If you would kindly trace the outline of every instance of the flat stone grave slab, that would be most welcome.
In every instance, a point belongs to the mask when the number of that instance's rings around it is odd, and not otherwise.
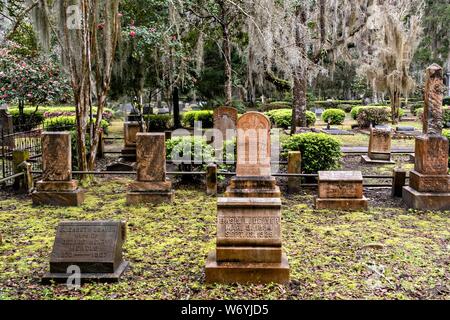
[[[328,129],[325,128],[321,130],[323,132],[332,135],[354,135],[354,133],[350,131],[346,130],[343,130],[334,128]]]
[[[125,239],[126,231],[126,227],[125,223],[118,221],[64,221],[59,223],[56,234],[52,252],[50,258],[50,272],[44,275],[42,281],[45,285],[52,281],[59,282],[66,282],[69,277],[74,277],[74,273],[68,273],[68,267],[74,267],[79,268],[80,274],[80,282],[117,282],[130,264],[122,259],[122,246]]]

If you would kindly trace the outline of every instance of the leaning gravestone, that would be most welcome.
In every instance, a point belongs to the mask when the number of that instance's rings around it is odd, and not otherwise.
[[[72,179],[71,137],[69,132],[44,132],[42,135],[42,156],[43,178],[36,183],[36,189],[32,194],[32,200],[34,205],[78,206],[82,204],[84,200],[84,191],[78,187],[78,181]]]
[[[52,280],[56,282],[66,282],[68,278],[74,276],[72,272],[78,269],[81,282],[93,281],[106,282],[117,282],[128,267],[129,263],[123,260],[122,255],[122,246],[126,237],[126,226],[124,222],[112,221],[66,221],[60,223],[58,226],[54,243],[50,259],[50,272],[44,275],[42,279],[43,283],[48,283]]]
[[[368,155],[362,155],[362,161],[366,163],[373,164],[392,164],[396,163],[391,159],[391,143],[392,135],[391,130],[388,126],[387,128],[370,128],[370,135],[369,142]]]
[[[2,104],[4,105],[0,105],[0,134],[3,139],[2,143],[4,147],[9,147],[7,148],[13,149],[15,148],[15,144],[13,134],[14,130],[12,117],[8,112],[8,105],[6,104]]]
[[[363,178],[360,171],[319,171],[319,193],[315,200],[316,209],[331,209],[350,210],[367,209],[368,205],[368,201],[363,194]]]
[[[446,210],[450,209],[450,194],[448,168],[448,162],[449,142],[447,138],[442,135],[442,123],[443,115],[442,106],[443,96],[442,92],[443,84],[443,79],[442,68],[435,63],[427,69],[425,89],[425,106],[423,116],[423,134],[415,139],[415,167],[410,173],[410,179],[409,186],[403,187],[403,199],[409,208],[428,210]]]
[[[151,203],[155,204],[165,202],[169,203],[173,201],[174,194],[171,181],[166,178],[166,158],[165,137],[165,133],[137,133],[137,181],[130,183],[127,195],[127,204]]]
[[[270,172],[270,120],[262,114],[257,112],[248,112],[241,117],[237,123],[238,158],[237,165],[237,176],[233,178],[225,194],[226,198],[218,198],[217,237],[216,250],[210,252],[206,264],[206,282],[211,283],[284,283],[289,281],[289,266],[286,255],[282,251],[281,228],[281,206],[280,191]]]

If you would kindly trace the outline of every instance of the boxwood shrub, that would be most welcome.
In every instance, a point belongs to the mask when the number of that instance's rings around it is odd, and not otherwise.
[[[339,168],[341,156],[341,145],[340,141],[333,137],[324,133],[302,133],[293,135],[284,141],[282,145],[284,156],[286,156],[289,151],[300,151],[302,159],[302,171],[305,173],[316,173],[323,170],[331,170]]]
[[[338,109],[328,109],[323,112],[322,117],[323,121],[327,123],[329,122],[332,125],[339,125],[343,124],[346,115],[344,110]]]
[[[170,129],[173,125],[173,120],[171,115],[163,114],[153,114],[149,115],[145,115],[144,118],[145,122],[148,124],[149,130],[149,131],[154,132],[162,132]]]
[[[44,130],[49,131],[70,131],[75,130],[76,126],[76,117],[74,116],[58,116],[60,117],[48,118],[50,119],[45,119],[43,124],[44,126]],[[108,128],[110,124],[105,120],[102,120],[101,125],[102,129],[105,134],[108,134]]]
[[[182,116],[182,122],[183,126],[193,128],[194,126],[195,121],[201,121],[202,123],[202,128],[212,128],[213,126],[213,111],[209,110],[201,110],[197,111],[191,111],[185,112]]]
[[[274,126],[277,127],[286,129],[291,125],[292,117],[292,109],[279,109],[277,110],[272,110],[264,113],[269,117],[269,118]],[[316,121],[316,117],[314,113],[310,111],[306,111],[306,115],[307,125],[308,127],[314,125]]]

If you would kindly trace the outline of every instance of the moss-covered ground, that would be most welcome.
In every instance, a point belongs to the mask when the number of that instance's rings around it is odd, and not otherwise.
[[[205,195],[202,186],[177,188],[175,202],[171,205],[128,207],[124,204],[128,178],[112,177],[99,180],[88,189],[86,202],[79,208],[32,207],[30,197],[2,195],[0,201],[0,232],[4,238],[0,248],[0,299],[354,299],[450,299],[450,216],[448,212],[428,212],[408,211],[395,201],[371,201],[371,209],[366,212],[317,211],[312,209],[314,192],[306,191],[283,200],[282,218],[284,249],[288,256],[291,269],[291,282],[286,285],[205,285],[204,280],[204,266],[208,251],[215,247],[216,216],[216,198]],[[63,285],[42,286],[39,279],[48,269],[48,263],[57,225],[60,220],[97,220],[102,219],[127,220],[128,235],[124,248],[124,256],[132,265],[118,284],[86,284],[79,290],[69,290]],[[366,195],[372,199],[389,199],[389,191],[372,190]]]

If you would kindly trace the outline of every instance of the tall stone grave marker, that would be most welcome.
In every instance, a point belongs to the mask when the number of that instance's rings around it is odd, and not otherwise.
[[[368,155],[363,155],[362,158],[363,162],[367,163],[380,164],[392,164],[396,163],[391,159],[391,136],[392,136],[390,128],[371,128],[370,133]]]
[[[127,204],[150,203],[172,202],[174,194],[171,182],[166,177],[166,158],[165,137],[165,133],[137,133],[137,181],[133,182],[129,185],[129,191],[127,194]]]
[[[69,132],[44,132],[42,135],[42,157],[43,175],[42,179],[36,183],[36,189],[32,194],[32,200],[34,205],[78,206],[84,201],[84,191],[78,187],[78,181],[72,178],[71,136]]]
[[[450,197],[448,167],[448,159],[449,143],[447,138],[442,136],[443,118],[442,102],[443,98],[443,72],[441,67],[436,64],[432,64],[426,71],[426,80],[424,96],[425,100],[425,106],[423,116],[423,134],[415,139],[415,165],[414,170],[410,172],[410,179],[409,186],[403,187],[403,198],[406,204],[410,208],[428,210],[446,210],[450,209]]]
[[[316,209],[331,209],[350,210],[367,209],[368,205],[368,201],[363,194],[363,179],[361,171],[319,171],[319,193],[315,200]]]
[[[236,135],[236,126],[238,114],[237,109],[230,107],[221,106],[215,109],[213,114],[214,128],[216,131],[214,137],[213,145],[218,159],[223,159],[224,149],[223,151],[224,141],[235,139]],[[221,136],[219,137],[216,135],[220,132]]]
[[[44,275],[42,280],[45,284],[52,280],[56,282],[66,282],[68,278],[76,276],[72,273],[79,271],[80,282],[94,281],[105,282],[116,282],[128,267],[129,263],[123,260],[122,255],[122,246],[126,237],[126,226],[124,222],[116,221],[66,221],[59,223],[50,259],[50,272]]]
[[[210,251],[206,264],[206,282],[211,283],[266,283],[271,282],[284,283],[289,281],[289,267],[286,255],[282,251],[281,224],[281,202],[279,189],[270,173],[270,120],[262,114],[257,112],[250,112],[243,115],[237,122],[238,155],[237,168],[237,176],[233,178],[223,198],[218,198],[218,209],[216,250]]]

